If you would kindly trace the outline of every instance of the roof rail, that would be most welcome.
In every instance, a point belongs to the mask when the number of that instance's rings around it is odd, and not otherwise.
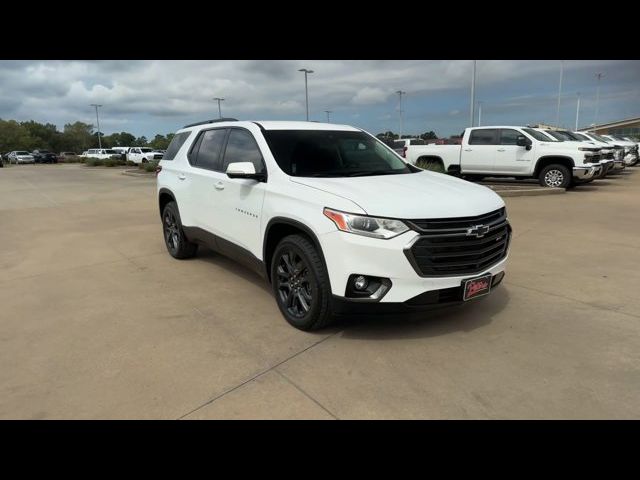
[[[233,118],[218,118],[220,119],[215,119],[202,121],[186,125],[182,128],[187,128],[195,126],[213,123],[223,122],[234,121],[238,121],[237,119]]]

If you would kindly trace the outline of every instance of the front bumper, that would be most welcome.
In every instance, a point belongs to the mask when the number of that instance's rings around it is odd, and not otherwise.
[[[577,166],[573,167],[573,178],[580,180],[589,180],[595,177],[601,172],[602,168],[600,165],[586,165],[582,166]]]
[[[357,303],[367,309],[390,303],[401,304],[428,292],[461,287],[463,280],[490,273],[494,276],[505,271],[508,255],[482,271],[470,274],[436,277],[419,277],[404,252],[420,234],[411,230],[389,240],[371,238],[339,231],[333,231],[320,236],[321,245],[325,258],[334,300],[338,302]],[[349,277],[356,274],[390,279],[391,287],[378,302],[355,302],[345,297]]]

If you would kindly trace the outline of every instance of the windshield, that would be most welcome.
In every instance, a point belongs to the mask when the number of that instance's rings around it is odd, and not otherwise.
[[[606,143],[610,143],[612,141],[596,134],[591,133],[590,136],[602,142]]]
[[[567,138],[556,131],[545,130],[545,132],[555,138],[559,141],[566,141],[567,139]]]
[[[344,177],[412,173],[413,171],[392,151],[380,141],[363,132],[343,131],[299,130],[266,130],[263,134],[280,168],[289,175],[304,177]]]
[[[28,152],[24,151],[18,151],[17,150],[16,155],[22,155],[20,156],[27,155],[32,155]]]
[[[114,154],[118,153],[117,151],[110,149],[109,150],[105,150],[105,153],[110,154]]]
[[[555,140],[551,139],[543,133],[530,128],[523,128],[522,130],[531,136],[535,139],[539,141],[547,142],[551,142]]]
[[[143,152],[144,153],[154,151],[150,148],[140,148],[141,152]]]
[[[591,139],[585,135],[579,133],[575,133],[574,131],[573,136],[574,136],[578,138],[580,140],[587,141],[591,142],[593,140]]]

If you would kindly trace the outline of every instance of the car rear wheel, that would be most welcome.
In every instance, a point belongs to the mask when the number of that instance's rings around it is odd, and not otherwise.
[[[188,241],[185,235],[181,224],[180,217],[176,202],[169,202],[164,208],[162,216],[163,231],[165,243],[168,251],[174,258],[183,259],[193,257],[197,251],[198,245]]]
[[[315,247],[307,237],[302,235],[290,235],[281,240],[274,252],[271,263],[271,280],[278,307],[288,323],[301,330],[315,330],[329,325],[333,319],[330,306],[331,292],[328,277],[323,261]]]
[[[541,186],[553,188],[566,188],[570,186],[572,178],[569,169],[563,165],[557,164],[553,164],[547,166],[542,169],[539,175],[539,182]]]

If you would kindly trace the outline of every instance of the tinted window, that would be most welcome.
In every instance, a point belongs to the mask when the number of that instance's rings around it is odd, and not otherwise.
[[[391,150],[381,142],[365,133],[357,131],[273,130],[263,133],[279,167],[288,175],[308,177],[340,177],[397,174],[412,173],[413,171]]]
[[[199,142],[199,147],[197,151],[197,156],[195,160],[195,166],[216,171],[222,171],[221,164],[221,150],[223,146],[227,131],[226,129],[216,129],[206,131],[201,134],[201,138]]]
[[[163,160],[173,160],[180,149],[190,135],[191,132],[184,132],[178,134],[174,136],[169,145],[165,153],[164,152]]]
[[[265,171],[261,153],[258,146],[255,141],[252,134],[248,131],[236,128],[231,130],[225,151],[224,162],[224,171],[230,163],[243,162],[251,162],[254,166],[256,173],[264,173]]]
[[[426,145],[426,143],[424,140],[418,139],[413,139],[411,140],[410,141],[410,145]]]
[[[469,144],[474,145],[493,145],[497,144],[497,135],[498,131],[495,129],[478,129],[472,131],[469,140]]]
[[[545,134],[539,131],[529,128],[523,128],[523,131],[530,135],[535,139],[544,142],[552,142],[556,140],[554,139],[549,137]]]
[[[393,148],[396,149],[400,149],[404,148],[405,145],[405,141],[403,140],[399,141],[394,141],[393,144]]]
[[[524,136],[520,132],[510,129],[501,129],[500,134],[500,145],[517,145],[517,138],[520,136]]]

